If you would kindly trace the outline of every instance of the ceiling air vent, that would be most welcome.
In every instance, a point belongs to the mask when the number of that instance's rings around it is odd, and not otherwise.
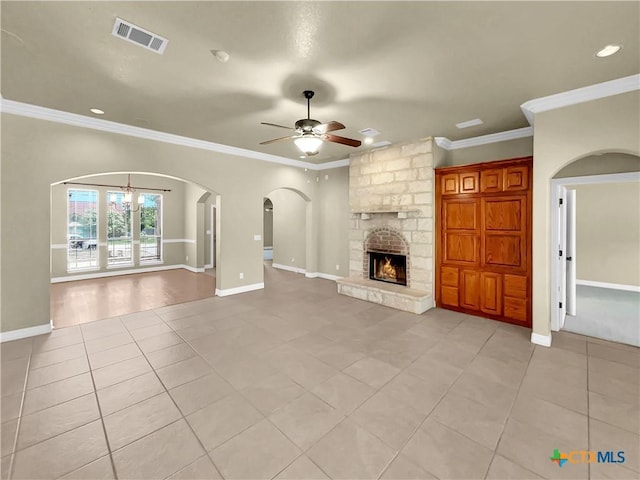
[[[115,36],[136,44],[159,54],[163,54],[167,44],[168,40],[158,35],[141,28],[131,23],[125,21],[117,17],[111,34]]]

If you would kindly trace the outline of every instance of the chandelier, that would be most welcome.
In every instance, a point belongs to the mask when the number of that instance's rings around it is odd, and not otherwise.
[[[118,206],[118,194],[114,193],[111,194],[109,199],[110,203],[116,210],[128,212],[135,212],[139,211],[142,205],[144,204],[145,198],[143,194],[139,194],[137,198],[137,208],[132,208],[133,195],[135,190],[131,185],[130,178],[131,180],[131,174],[128,174],[127,185],[123,187],[120,187],[124,193],[123,198],[121,202],[121,207]]]

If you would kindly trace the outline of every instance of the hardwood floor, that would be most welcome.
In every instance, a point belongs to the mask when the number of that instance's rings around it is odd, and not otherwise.
[[[131,313],[212,297],[215,291],[215,278],[212,274],[193,273],[183,269],[171,270],[78,281],[51,284],[51,314],[54,326],[60,328]]]

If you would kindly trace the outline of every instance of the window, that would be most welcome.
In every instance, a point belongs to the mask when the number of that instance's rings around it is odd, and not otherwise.
[[[158,194],[143,194],[144,200],[140,205],[140,262],[158,262],[162,260],[162,195]]]
[[[108,266],[120,266],[133,264],[132,245],[132,231],[131,227],[132,221],[132,215],[130,204],[124,202],[125,193],[121,192],[107,192],[107,236]]]
[[[68,194],[67,237],[68,244],[67,267],[69,271],[92,269],[98,268],[97,229],[97,191],[69,189]]]

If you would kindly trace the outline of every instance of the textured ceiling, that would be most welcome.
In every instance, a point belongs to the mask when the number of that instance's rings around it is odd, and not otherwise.
[[[337,119],[348,127],[337,134],[360,139],[359,129],[370,127],[382,132],[375,140],[400,142],[432,135],[456,140],[528,126],[519,106],[528,100],[639,73],[640,2],[361,2],[1,2],[2,52],[1,93],[7,99],[90,116],[90,107],[105,109],[104,119],[295,159],[300,155],[290,141],[262,146],[258,142],[288,134],[283,129],[260,125],[260,121],[290,125],[307,114],[302,90],[316,90],[310,116],[324,122]],[[159,55],[110,35],[117,16],[170,40],[164,55]],[[311,162],[323,162],[345,158],[357,149],[327,143]],[[594,58],[594,53],[608,43],[624,44],[623,52],[605,59]],[[479,117],[485,124],[459,131],[454,124]],[[226,64],[218,62],[209,51],[223,48],[232,56]]]

